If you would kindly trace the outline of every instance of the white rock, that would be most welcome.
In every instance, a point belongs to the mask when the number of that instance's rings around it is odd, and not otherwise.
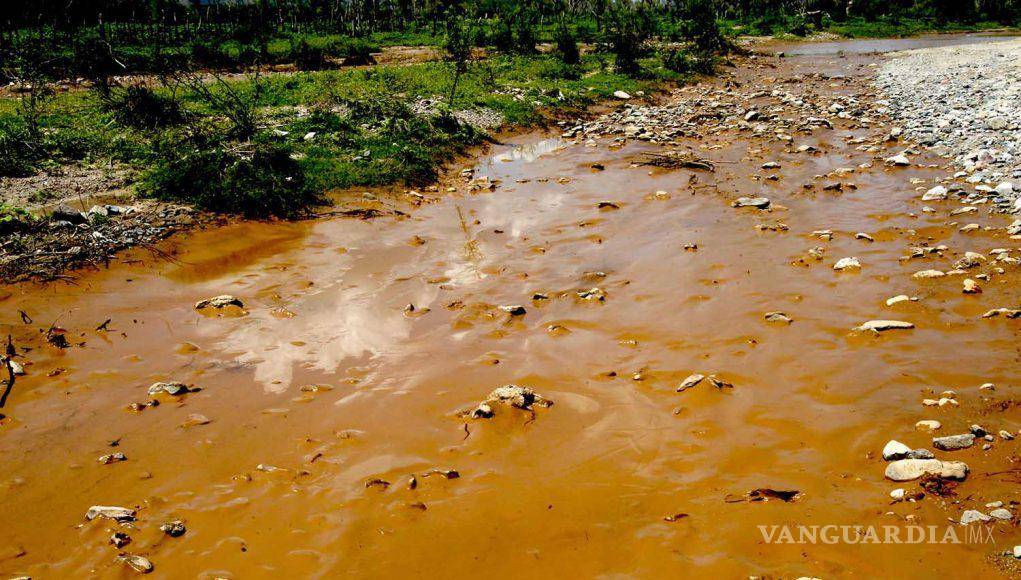
[[[736,208],[749,207],[755,207],[759,209],[767,209],[770,205],[770,199],[763,197],[741,197],[734,201],[731,205]]]
[[[1010,511],[1006,509],[1002,508],[992,510],[989,514],[990,516],[996,519],[1004,521],[1010,521],[1013,517]]]
[[[127,508],[115,506],[105,506],[97,505],[89,508],[85,516],[87,520],[92,520],[99,517],[125,522],[135,520],[135,510]]]
[[[941,428],[941,423],[936,420],[922,420],[915,423],[915,428],[921,430],[932,431],[937,430]]]
[[[885,164],[893,166],[907,166],[911,164],[910,160],[902,153],[885,159]]]
[[[695,386],[701,382],[706,376],[696,373],[690,375],[681,382],[677,389],[677,392],[682,392]]]
[[[989,516],[976,510],[966,510],[962,515],[959,521],[960,524],[964,525],[968,525],[975,522],[987,522],[991,520]]]
[[[922,197],[922,201],[937,201],[946,200],[948,195],[948,190],[944,186],[938,185],[927,191]]]
[[[833,269],[839,271],[847,269],[861,269],[861,264],[857,257],[846,257],[840,259],[834,264]]]
[[[619,99],[621,99],[626,100],[631,98],[630,94],[626,92],[621,90],[618,90],[613,93],[613,96]]]
[[[906,445],[896,440],[891,440],[883,447],[882,454],[884,460],[891,461],[904,458],[904,457],[913,450]]]
[[[921,477],[926,474],[932,474],[949,479],[964,480],[967,476],[969,469],[965,463],[957,461],[943,461],[935,459],[904,459],[889,463],[885,471],[885,476],[894,481],[910,481]]]
[[[886,306],[891,307],[898,303],[910,301],[910,297],[906,295],[899,295],[890,298],[886,300]]]
[[[891,320],[873,320],[864,323],[861,325],[855,328],[855,330],[862,331],[874,331],[878,332],[896,329],[911,329],[915,327],[913,323],[903,321]]]

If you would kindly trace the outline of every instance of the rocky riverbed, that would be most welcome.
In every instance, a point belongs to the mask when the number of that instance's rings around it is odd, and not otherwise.
[[[998,191],[1002,199],[1014,202],[1021,193],[1021,58],[1021,39],[993,43],[929,48],[907,51],[893,55],[879,70],[875,81],[885,97],[878,104],[886,107],[903,127],[907,135],[923,146],[954,159],[957,166],[966,173],[966,182]]]

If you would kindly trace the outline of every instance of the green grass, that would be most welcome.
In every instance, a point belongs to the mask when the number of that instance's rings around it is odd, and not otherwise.
[[[885,16],[874,19],[850,18],[839,22],[826,18],[821,28],[816,28],[797,15],[775,13],[770,15],[744,22],[731,20],[722,22],[729,35],[773,36],[782,39],[795,39],[814,32],[826,32],[849,38],[877,38],[904,37],[930,33],[982,31],[1004,27],[998,22],[984,21],[972,23],[950,22],[941,22],[931,17]]]
[[[263,127],[253,139],[259,144],[285,147],[299,163],[308,186],[319,190],[400,183],[420,185],[435,178],[437,169],[455,154],[481,142],[486,136],[440,113],[484,107],[501,113],[507,125],[527,127],[542,123],[550,113],[576,112],[618,90],[652,92],[665,81],[684,79],[682,75],[664,69],[657,57],[644,59],[645,78],[634,79],[608,71],[611,55],[587,55],[580,65],[568,66],[551,56],[500,56],[474,63],[460,81],[454,103],[445,103],[453,81],[449,64],[438,62],[356,69],[344,69],[261,76],[256,87],[252,79],[230,81],[230,87],[252,98]],[[161,168],[157,183],[177,183],[163,159],[176,149],[165,144],[186,141],[187,127],[135,128],[122,124],[94,93],[75,91],[58,94],[48,103],[41,122],[45,136],[46,164],[77,162],[88,164],[120,163],[138,169]],[[212,137],[217,147],[232,147],[222,139],[228,126],[198,94],[182,94],[183,109],[193,125]],[[16,100],[0,99],[0,125],[17,122]],[[439,101],[435,114],[414,114],[411,105],[423,99]],[[219,158],[209,164],[227,165],[230,161]]]
[[[865,38],[898,37],[910,36],[934,32],[956,32],[977,31],[1001,28],[1001,24],[994,22],[979,22],[970,24],[958,23],[943,23],[930,19],[913,19],[905,18],[899,19],[886,17],[870,21],[859,18],[852,19],[839,23],[830,23],[825,30],[850,38]]]

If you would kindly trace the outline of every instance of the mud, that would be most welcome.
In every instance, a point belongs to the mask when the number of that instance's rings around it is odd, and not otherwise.
[[[954,544],[767,544],[758,525],[936,526],[941,534],[966,511],[997,500],[1013,512],[1019,499],[1016,442],[998,439],[986,450],[935,451],[937,459],[969,464],[966,481],[939,485],[886,481],[882,451],[889,440],[931,450],[931,437],[967,433],[971,424],[1018,433],[1018,320],[981,317],[989,309],[1019,305],[1018,266],[986,264],[968,272],[991,274],[980,295],[961,293],[962,276],[912,278],[919,269],[949,270],[966,251],[1018,250],[1002,214],[949,215],[958,202],[920,202],[921,193],[954,173],[946,159],[919,153],[906,168],[882,163],[906,146],[894,142],[868,153],[854,139],[879,140],[890,126],[833,117],[834,128],[796,134],[794,142],[721,130],[705,140],[684,136],[679,142],[713,161],[717,171],[651,168],[630,163],[661,146],[632,140],[613,148],[609,136],[591,146],[550,135],[517,136],[480,160],[471,179],[454,178],[448,192],[391,217],[266,224],[238,223],[163,241],[172,262],[129,251],[114,268],[81,276],[76,285],[20,285],[0,290],[0,331],[11,334],[25,368],[0,421],[0,573],[38,577],[126,577],[149,561],[155,577],[515,576],[912,577],[1009,575],[1017,566],[1002,553],[1021,541],[1011,522],[977,523],[994,541]],[[864,88],[876,57],[803,56],[738,69],[716,82],[792,86],[821,96]],[[464,417],[499,386],[525,385],[553,405],[528,409],[495,404],[493,418]],[[154,382],[180,382],[200,389],[145,405]],[[241,299],[244,309],[196,312],[194,303],[226,293]],[[135,509],[135,522],[84,518],[92,505]],[[855,168],[840,191],[802,185],[843,167]],[[877,334],[853,331],[868,320],[899,319],[915,326]],[[70,348],[57,349],[41,333],[51,326],[65,329]],[[741,197],[768,197],[769,209],[731,207]],[[923,406],[951,388],[958,405]],[[835,272],[834,263],[857,256],[861,269]],[[936,419],[943,425],[933,433],[915,429],[916,421]],[[837,83],[809,72],[848,75],[861,82]],[[176,538],[159,528],[174,521],[187,529]],[[915,246],[948,247],[909,259]],[[780,325],[764,317],[779,311],[792,321]],[[891,502],[896,487],[917,501]],[[918,298],[887,306],[886,299],[901,294]],[[126,459],[106,464],[98,459],[116,452]],[[812,145],[820,154],[798,153],[798,145]]]

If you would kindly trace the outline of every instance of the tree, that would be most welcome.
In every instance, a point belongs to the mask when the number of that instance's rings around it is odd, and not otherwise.
[[[456,94],[457,86],[462,74],[467,72],[473,44],[472,31],[469,18],[450,16],[447,21],[446,28],[446,37],[444,43],[444,48],[446,52],[446,60],[452,65],[454,76],[448,101],[452,108]]]

